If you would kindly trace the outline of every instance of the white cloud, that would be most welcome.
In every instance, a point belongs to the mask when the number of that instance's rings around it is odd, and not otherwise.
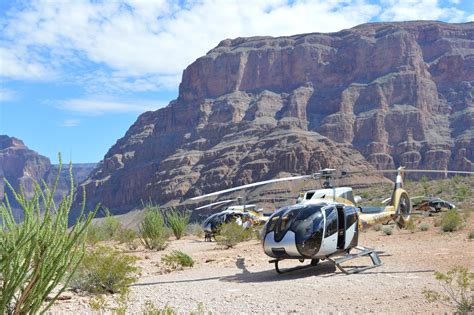
[[[162,107],[166,104],[154,101],[145,101],[123,102],[99,98],[91,98],[87,99],[73,99],[60,101],[55,104],[60,109],[76,113],[88,115],[101,115],[107,113],[123,113],[151,111]]]
[[[367,21],[379,12],[379,6],[368,4],[363,0],[297,0],[291,4],[283,0],[244,1],[232,0],[220,0],[186,1],[182,7],[177,6],[175,1],[115,1],[95,2],[73,1],[69,2],[40,0],[34,2],[22,11],[11,14],[2,33],[9,45],[2,45],[5,53],[10,58],[9,65],[0,74],[6,77],[24,77],[37,78],[46,75],[50,69],[62,70],[66,67],[85,68],[89,70],[92,63],[106,69],[106,78],[97,78],[101,82],[119,89],[150,90],[176,88],[183,69],[197,58],[216,46],[222,39],[243,36],[266,35],[279,36],[318,31],[319,32],[336,31]]]
[[[38,57],[32,52],[26,52],[25,47],[17,47],[14,49],[3,47],[0,43],[0,77],[5,77],[15,79],[45,79],[53,77],[53,71],[47,68],[48,66],[41,63]]]
[[[59,125],[62,127],[74,127],[79,126],[80,122],[80,120],[78,119],[66,119]]]
[[[9,13],[3,23],[1,48],[2,59],[6,60],[0,70],[0,75],[9,78],[38,78],[51,77],[58,73],[64,74],[61,80],[72,81],[86,86],[90,93],[103,89],[110,91],[151,91],[176,88],[184,68],[226,38],[261,35],[277,36],[313,32],[329,32],[336,31],[375,19],[387,20],[442,19],[453,21],[468,20],[467,13],[454,8],[443,8],[437,0],[381,0],[380,4],[373,4],[368,0],[198,0],[186,0],[181,7],[173,0],[144,1],[140,0],[106,1],[62,1],[36,0],[27,5],[24,10]]]
[[[451,22],[457,22],[468,21],[467,13],[458,9],[451,7],[442,7],[438,0],[383,0],[381,3],[387,6],[384,10],[380,17],[381,20],[392,21],[423,20],[445,20]]]
[[[1,88],[0,89],[0,102],[6,102],[14,100],[17,96],[17,93],[14,91],[9,89]]]

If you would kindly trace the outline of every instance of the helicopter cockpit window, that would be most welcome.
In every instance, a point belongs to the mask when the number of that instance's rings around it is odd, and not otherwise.
[[[308,200],[312,198],[315,193],[316,192],[307,192],[306,195],[306,197],[304,198]]]
[[[297,246],[299,252],[304,255],[310,257],[314,255],[319,251],[323,237],[324,223],[324,219],[321,210],[321,206],[315,206],[311,205],[301,209],[293,223],[293,228],[292,229],[295,233],[296,246]]]
[[[274,229],[275,235],[275,241],[280,241],[284,236],[290,227],[291,227],[294,220],[297,214],[298,214],[300,210],[299,208],[293,209],[295,208],[290,208],[284,213],[283,213],[277,224],[276,224]]]
[[[353,193],[352,191],[348,191],[341,194],[342,199],[343,198],[350,201],[350,202],[355,203],[355,199],[354,198]]]
[[[327,208],[326,210],[325,208],[326,220],[326,226],[325,237],[332,235],[337,232],[338,226],[338,219],[337,212],[335,208]]]

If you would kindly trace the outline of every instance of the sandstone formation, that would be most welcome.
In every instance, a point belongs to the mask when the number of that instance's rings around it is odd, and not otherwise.
[[[117,213],[126,211],[150,199],[161,204],[177,204],[198,194],[275,177],[281,174],[305,174],[324,167],[379,169],[393,168],[402,165],[412,168],[474,170],[474,23],[454,24],[424,21],[418,22],[364,24],[351,29],[329,34],[314,33],[284,37],[260,37],[227,39],[185,69],[179,91],[179,97],[164,108],[142,114],[123,137],[108,151],[103,160],[84,183],[90,207],[100,201]]]
[[[33,196],[35,183],[45,179],[49,186],[52,186],[57,175],[58,171],[58,165],[52,165],[47,157],[41,155],[25,146],[24,142],[16,138],[4,135],[0,135],[0,202],[4,201],[5,194],[8,194],[9,200],[14,209],[15,216],[21,217],[21,213],[8,187],[5,186],[4,177],[8,180],[17,191],[21,185],[29,199]],[[61,173],[55,198],[58,201],[61,197],[69,192],[70,186],[68,166],[64,165]],[[95,164],[73,164],[73,174],[75,182],[78,183],[86,179],[89,174],[95,166]]]

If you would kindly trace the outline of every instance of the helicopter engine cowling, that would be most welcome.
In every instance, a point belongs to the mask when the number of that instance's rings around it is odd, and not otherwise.
[[[355,207],[342,205],[310,204],[298,204],[282,208],[274,213],[269,219],[264,228],[262,237],[264,250],[267,255],[274,258],[283,259],[294,258],[298,259],[305,258],[324,258],[333,254],[346,251],[353,247],[357,246],[358,236],[358,228],[357,211]]]

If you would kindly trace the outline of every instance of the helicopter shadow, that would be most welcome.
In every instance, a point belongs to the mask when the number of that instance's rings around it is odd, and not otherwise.
[[[240,283],[254,283],[282,281],[288,280],[299,279],[316,276],[319,276],[333,273],[336,271],[336,267],[331,262],[325,262],[321,263],[316,266],[307,265],[300,268],[296,267],[291,272],[279,274],[273,269],[263,271],[253,272],[248,270],[245,264],[245,258],[238,258],[236,261],[236,266],[243,272],[230,276],[226,276],[219,279],[221,281]]]

